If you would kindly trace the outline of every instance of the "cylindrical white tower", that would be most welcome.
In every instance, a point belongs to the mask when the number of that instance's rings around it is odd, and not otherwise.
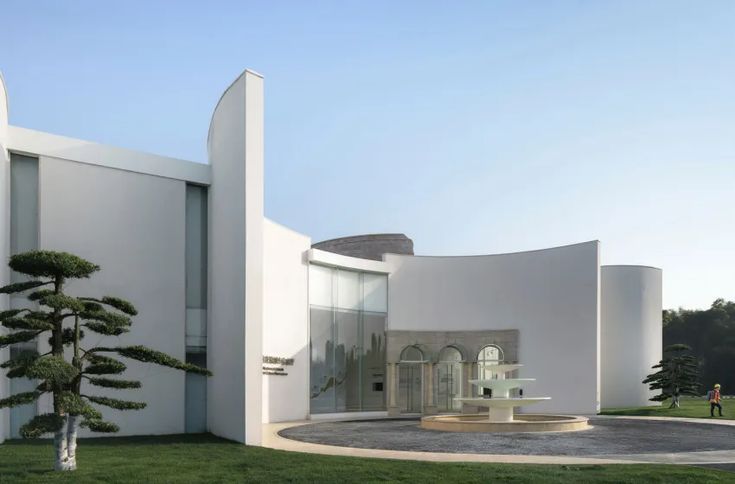
[[[601,376],[601,408],[657,405],[649,400],[654,394],[641,381],[652,372],[651,367],[660,361],[662,353],[662,271],[658,268],[642,266],[601,266],[600,360]]]

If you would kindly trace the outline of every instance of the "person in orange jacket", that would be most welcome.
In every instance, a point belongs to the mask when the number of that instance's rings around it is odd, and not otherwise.
[[[720,384],[715,384],[713,390],[708,391],[707,398],[710,403],[710,407],[711,417],[714,417],[714,409],[717,407],[719,411],[719,416],[722,416],[722,407],[720,402],[721,400],[720,388],[721,388]]]

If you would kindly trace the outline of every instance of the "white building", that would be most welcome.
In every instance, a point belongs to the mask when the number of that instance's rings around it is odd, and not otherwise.
[[[520,374],[538,378],[524,393],[553,397],[533,411],[591,414],[603,407],[647,405],[650,394],[641,381],[661,356],[661,270],[642,266],[600,266],[600,244],[596,241],[529,252],[468,257],[413,257],[408,239],[396,238],[400,254],[389,254],[392,242],[382,235],[317,244],[343,254],[313,248],[310,238],[263,218],[263,78],[247,70],[224,92],[212,116],[208,141],[209,164],[201,164],[82,141],[9,125],[4,84],[0,89],[0,251],[5,262],[10,254],[38,248],[73,252],[102,266],[103,270],[88,281],[74,282],[69,292],[82,295],[116,295],[132,301],[141,312],[124,342],[144,344],[209,368],[215,375],[209,379],[130,361],[128,374],[144,382],[133,398],[149,403],[143,411],[123,412],[102,408],[106,418],[121,424],[121,435],[207,432],[249,444],[260,443],[262,423],[322,417],[346,413],[378,415],[470,411],[456,406],[454,398],[475,391],[466,381],[485,372],[483,364],[499,360],[523,362]],[[0,412],[0,440],[17,436],[18,429],[31,415],[50,411],[49,400]],[[0,399],[34,383],[0,376]],[[4,262],[0,266],[0,286],[14,279]],[[22,299],[1,297],[0,310],[23,303]],[[0,349],[0,361],[18,349]],[[370,253],[370,259],[345,255]],[[89,334],[93,342],[106,339]]]

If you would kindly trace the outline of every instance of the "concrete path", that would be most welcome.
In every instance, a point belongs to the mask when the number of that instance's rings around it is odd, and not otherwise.
[[[593,464],[623,464],[646,463],[730,466],[735,463],[735,428],[732,428],[733,450],[645,453],[618,454],[612,453],[580,456],[566,455],[483,454],[479,453],[443,452],[430,452],[407,450],[388,450],[384,449],[349,447],[293,440],[278,435],[283,430],[308,425],[320,424],[326,422],[322,420],[317,422],[305,421],[265,424],[263,428],[263,443],[265,447],[289,451],[330,455],[426,461],[441,462],[529,463],[534,464],[565,464],[570,465]],[[675,423],[691,423],[718,426],[718,431],[726,431],[721,426],[735,427],[735,421],[725,420],[653,417],[590,416],[599,419],[664,421]],[[346,422],[353,419],[344,419],[328,422]]]

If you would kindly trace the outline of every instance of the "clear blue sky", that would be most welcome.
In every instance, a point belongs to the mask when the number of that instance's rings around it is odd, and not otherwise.
[[[205,139],[211,112],[223,89],[247,66],[266,77],[266,214],[270,218],[319,239],[369,232],[404,232],[414,239],[418,254],[475,254],[523,250],[601,239],[603,264],[650,264],[664,268],[664,306],[707,307],[715,297],[735,298],[735,1],[439,1],[261,1],[58,1],[4,0],[1,5],[0,64],[9,88],[11,124],[198,161],[206,161]]]

